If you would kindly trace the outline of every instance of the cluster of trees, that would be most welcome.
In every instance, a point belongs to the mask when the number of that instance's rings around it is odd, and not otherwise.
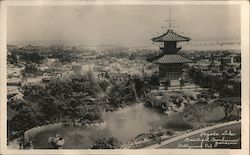
[[[101,117],[103,109],[112,110],[132,104],[134,104],[136,99],[136,93],[134,81],[130,81],[118,82],[109,80],[97,81],[94,79],[92,74],[88,74],[83,76],[77,76],[62,80],[56,79],[44,85],[26,85],[22,86],[21,90],[23,94],[23,99],[14,101],[7,104],[12,106],[10,108],[16,111],[16,113],[9,122],[10,131],[19,131],[23,132],[26,130],[36,126],[51,123],[66,121],[77,121],[84,124],[99,121],[101,121]]]
[[[13,53],[7,55],[7,62],[11,64],[15,64],[14,65],[18,64],[19,58],[17,54],[11,54]]]
[[[42,72],[38,67],[36,63],[27,63],[29,64],[25,64],[25,67],[22,71],[23,78],[24,77],[28,77],[38,75],[39,73],[42,74]]]
[[[99,80],[99,85],[101,88],[103,92],[103,95],[101,95],[106,106],[105,109],[108,110],[114,110],[120,107],[123,107],[131,105],[135,103],[141,96],[143,92],[142,89],[144,89],[144,85],[140,83],[144,83],[143,82],[142,80],[135,77],[122,80],[123,81],[118,81],[115,79],[111,77],[107,76],[106,78],[105,76],[105,80]]]
[[[164,113],[170,106],[174,112],[179,110],[177,109],[181,107],[181,103],[184,103],[185,100],[188,101],[192,99],[192,97],[187,95],[182,94],[184,93],[169,94],[159,95],[153,93],[149,94],[144,98],[144,102],[146,106],[153,108],[159,111],[159,112]]]
[[[190,104],[186,107],[184,112],[183,113],[183,117],[184,121],[194,127],[196,127],[202,125],[206,125],[207,122],[208,124],[208,119],[206,118],[212,117],[211,112],[217,108],[223,108],[224,114],[225,114],[223,118],[218,118],[217,120],[214,118],[213,122],[220,122],[238,120],[241,118],[240,113],[241,109],[240,106],[240,102],[236,103],[230,102],[231,101],[226,101],[223,99],[215,99],[212,103],[208,104],[200,104],[192,105]]]
[[[20,60],[21,60],[28,63],[38,63],[36,64],[42,63],[42,62],[46,57],[39,51],[34,51],[30,52],[22,52],[20,56]]]
[[[193,68],[192,67],[189,71],[189,75],[194,79],[194,83],[200,86],[205,88],[209,88],[212,90],[214,90],[220,93],[221,96],[241,96],[241,83],[240,81],[236,81],[230,80],[234,77],[229,74],[222,74],[222,76],[218,75],[215,76],[211,75],[204,74],[201,70]]]
[[[110,89],[108,94],[108,103],[110,106],[115,108],[122,107],[133,104],[136,99],[136,92],[134,91],[133,84],[131,81],[126,81],[126,82],[118,84],[113,85]]]
[[[47,58],[57,58],[60,62],[65,63],[69,63],[75,61],[79,60],[78,59],[77,55],[80,51],[74,48],[72,49],[63,49],[63,47],[52,46],[47,48],[43,47],[29,46],[26,47],[19,48],[17,47],[9,49],[8,48],[8,52],[7,61],[12,64],[17,64],[21,62],[24,62],[28,64],[30,63],[41,64]]]
[[[24,131],[35,126],[49,123],[53,123],[59,121],[81,120],[87,122],[91,122],[100,119],[101,115],[100,101],[95,98],[98,93],[98,86],[90,76],[85,76],[81,77],[75,77],[71,79],[65,80],[58,80],[52,81],[48,84],[44,85],[28,85],[22,86],[23,100],[17,102],[19,103],[10,103],[17,112],[17,113],[10,121],[10,128],[16,131]]]
[[[66,50],[59,48],[60,49],[56,49],[52,51],[51,50],[50,56],[47,57],[51,58],[55,58],[57,59],[62,63],[70,63],[78,60],[80,58],[75,54],[77,53],[76,50]]]
[[[117,149],[121,148],[122,142],[120,142],[117,138],[111,137],[104,137],[106,138],[101,138],[97,140],[91,148],[92,149]]]
[[[43,62],[43,61],[46,57],[41,51],[37,50],[31,51],[27,50],[23,50],[17,49],[12,51],[11,51],[9,55],[8,53],[7,60],[8,62],[12,64],[18,64],[19,62],[34,63],[39,64]]]

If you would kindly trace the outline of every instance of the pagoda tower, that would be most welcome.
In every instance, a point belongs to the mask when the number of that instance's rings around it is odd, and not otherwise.
[[[183,80],[182,73],[183,67],[185,63],[191,63],[192,61],[178,54],[179,50],[180,51],[181,47],[177,47],[177,43],[180,42],[186,42],[190,41],[190,38],[182,36],[174,32],[171,28],[171,17],[171,13],[170,11],[169,23],[169,27],[167,31],[167,32],[160,36],[150,39],[154,42],[159,42],[163,43],[163,47],[160,47],[160,48],[162,52],[157,58],[158,59],[151,61],[154,63],[158,65],[159,67],[159,80],[160,86],[170,87],[174,87],[178,86],[182,87],[182,83],[181,81]]]

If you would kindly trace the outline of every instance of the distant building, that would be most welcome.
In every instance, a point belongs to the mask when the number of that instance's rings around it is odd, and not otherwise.
[[[48,65],[49,66],[50,66],[54,63],[58,61],[58,59],[54,58],[47,58],[44,60],[44,64]]]
[[[222,62],[223,64],[232,65],[236,65],[241,63],[241,59],[240,55],[236,55],[230,54],[232,55],[229,55],[225,57],[222,58]]]
[[[195,65],[195,66],[205,72],[208,71],[215,72],[219,72],[220,68],[219,70],[221,63],[222,62],[215,60],[211,61],[208,59],[202,59],[198,61],[197,62]]]
[[[79,75],[82,71],[82,67],[83,68],[81,64],[74,62],[72,64],[72,69],[75,73],[79,73]]]
[[[93,68],[97,67],[95,65],[87,64],[82,64],[74,62],[73,62],[71,66],[72,66],[72,70],[74,74],[84,74],[88,72],[93,72]],[[70,74],[71,74],[69,70],[68,72]]]

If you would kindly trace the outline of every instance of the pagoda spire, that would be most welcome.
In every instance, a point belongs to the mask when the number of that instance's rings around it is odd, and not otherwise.
[[[178,34],[173,31],[173,27],[174,27],[172,22],[176,21],[173,19],[172,18],[172,11],[170,7],[169,9],[169,18],[166,20],[164,21],[168,22],[168,28],[167,32],[157,37],[152,38],[151,40],[154,42],[159,42],[163,43],[163,47],[160,47],[160,48],[164,53],[165,54],[174,54],[178,52],[181,48],[182,47],[178,47],[177,49],[177,43],[180,42],[189,41],[190,39],[190,38],[183,36],[182,36]]]
[[[164,21],[168,22],[168,29],[171,29],[172,27],[172,22],[176,21],[173,19],[172,18],[171,14],[172,16],[171,12],[172,13],[171,8],[170,7],[169,12],[169,18],[166,20]]]

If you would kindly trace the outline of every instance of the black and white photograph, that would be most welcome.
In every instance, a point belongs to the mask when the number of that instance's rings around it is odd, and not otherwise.
[[[111,149],[162,149],[166,150],[177,149],[184,151],[188,149],[214,149],[239,150],[243,148],[243,129],[242,117],[247,117],[242,114],[243,104],[249,106],[249,101],[242,98],[243,89],[242,80],[243,71],[242,61],[249,60],[242,55],[247,51],[242,50],[242,5],[237,3],[229,4],[171,4],[165,3],[161,5],[156,3],[120,4],[101,4],[95,5],[87,3],[83,5],[54,3],[50,5],[7,5],[6,10],[6,101],[6,105],[6,150],[22,151],[48,150],[71,150],[78,149],[82,150]],[[245,77],[246,85],[249,79]]]

